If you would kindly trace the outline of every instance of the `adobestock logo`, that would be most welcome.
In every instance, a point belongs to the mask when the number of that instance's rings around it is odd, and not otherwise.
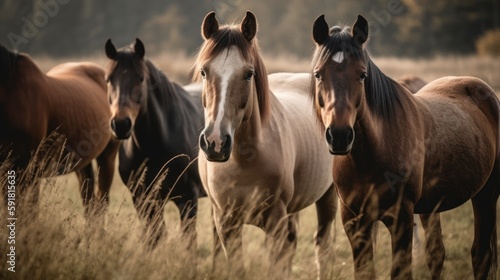
[[[381,10],[377,11],[374,10],[370,11],[370,15],[372,16],[373,20],[368,20],[370,28],[370,37],[374,37],[379,35],[382,29],[388,26],[392,20],[394,16],[398,15],[404,11],[404,7],[400,0],[389,0],[385,8]]]
[[[59,13],[61,5],[64,5],[70,2],[72,0],[43,0],[41,1],[37,1],[38,5],[38,9],[34,12],[31,18],[25,17],[21,18],[23,25],[19,34],[12,32],[10,32],[7,36],[11,45],[13,49],[18,49],[19,44],[27,44],[29,40],[35,37],[38,33],[40,28],[45,27],[49,22],[50,18],[54,17]]]

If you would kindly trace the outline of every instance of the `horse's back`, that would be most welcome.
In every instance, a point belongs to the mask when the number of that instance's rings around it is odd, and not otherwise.
[[[465,76],[461,77],[448,76],[433,81],[425,86],[418,92],[416,96],[426,99],[433,100],[431,99],[447,101],[452,104],[462,105],[466,110],[474,110],[474,108],[478,108],[488,119],[491,124],[498,130],[500,111],[500,103],[493,89],[485,82],[478,78]]]
[[[84,62],[82,63],[66,63],[56,66],[47,73],[49,89],[47,91],[48,106],[47,111],[50,117],[49,126],[49,131],[56,129],[67,137],[67,146],[71,149],[75,151],[81,150],[79,156],[83,159],[82,164],[96,157],[102,152],[111,138],[111,132],[109,126],[109,122],[111,115],[107,99],[106,88],[104,77],[104,70],[95,64]]]
[[[93,80],[94,82],[105,90],[106,88],[105,75],[105,71],[101,67],[96,64],[89,62],[70,62],[68,63],[64,63],[56,66],[47,72],[47,76],[56,78],[61,79],[87,78]]]
[[[181,87],[190,95],[194,97],[201,98],[202,88],[202,84],[200,83],[192,83]]]
[[[294,194],[288,208],[290,212],[295,212],[300,210],[317,200],[328,188],[332,182],[331,171],[331,166],[333,158],[329,153],[322,139],[308,95],[309,74],[286,74],[284,81],[279,81],[275,80],[271,85],[277,87],[270,87],[279,102],[281,106],[277,106],[273,107],[273,118],[281,125],[286,126],[287,134],[283,140],[287,146],[286,148],[294,151]],[[300,81],[295,87],[291,81],[295,82]]]
[[[295,73],[281,72],[279,73],[275,73],[268,75],[269,86],[274,92],[285,91],[294,91],[306,94],[308,94],[309,89],[310,85],[310,73]]]

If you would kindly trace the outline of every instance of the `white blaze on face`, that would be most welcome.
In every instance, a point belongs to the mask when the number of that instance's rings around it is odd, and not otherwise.
[[[218,99],[217,109],[212,132],[207,138],[209,145],[215,142],[215,152],[220,152],[222,144],[221,130],[225,124],[227,126],[231,124],[228,122],[224,124],[222,122],[224,118],[225,108],[228,97],[229,82],[235,72],[240,70],[246,64],[238,49],[234,46],[231,46],[228,51],[222,51],[210,64],[210,75],[216,76],[220,81],[220,96]],[[224,127],[226,133],[230,131],[230,127]]]
[[[341,63],[344,61],[345,55],[344,57],[344,52],[340,51],[336,52],[332,57],[332,59],[334,62]]]
[[[109,84],[108,82],[108,93],[110,96],[114,96],[114,98],[110,101],[112,102],[110,107],[111,111],[112,117],[115,117],[117,113],[118,109],[119,102],[118,98],[115,97],[118,96],[119,96],[119,85],[117,85],[113,93],[113,87],[110,82]]]

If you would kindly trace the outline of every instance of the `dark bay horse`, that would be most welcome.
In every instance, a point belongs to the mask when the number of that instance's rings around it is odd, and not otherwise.
[[[145,47],[138,38],[134,45],[117,50],[110,40],[106,41],[105,52],[111,62],[106,75],[107,79],[109,100],[112,114],[110,123],[114,136],[123,141],[119,153],[119,172],[122,179],[131,191],[135,207],[141,219],[146,222],[146,232],[151,245],[155,245],[164,232],[163,210],[166,199],[173,200],[180,212],[183,231],[190,236],[192,242],[196,241],[195,229],[198,197],[204,195],[199,177],[197,163],[193,162],[198,156],[198,136],[203,126],[203,114],[199,98],[188,93],[179,85],[172,82],[145,57]]]
[[[234,273],[242,268],[242,228],[245,223],[263,228],[270,243],[271,259],[270,267],[277,276],[291,268],[291,262],[297,242],[297,220],[299,211],[312,204],[316,204],[318,216],[318,230],[315,238],[319,273],[322,278],[326,268],[331,264],[327,257],[332,248],[331,228],[336,212],[336,196],[329,169],[332,159],[317,132],[314,115],[308,100],[308,76],[280,75],[272,78],[291,79],[285,84],[275,81],[273,91],[269,88],[267,72],[260,55],[256,37],[257,23],[254,14],[248,11],[240,26],[226,25],[220,28],[214,12],[207,14],[202,24],[202,34],[204,41],[193,69],[194,81],[203,81],[202,100],[205,111],[205,127],[200,136],[200,155],[198,159],[201,179],[212,204],[214,221],[217,231],[214,261],[216,265],[221,252],[225,253]],[[295,78],[303,79],[303,83],[291,84]]]
[[[0,131],[2,131],[0,138],[2,168],[9,167],[18,172],[18,180],[21,175],[25,179],[18,189],[22,194],[28,187],[33,189],[34,203],[38,196],[38,176],[58,175],[75,171],[80,179],[81,194],[86,216],[90,213],[92,201],[103,202],[105,208],[109,198],[108,194],[114,174],[114,163],[119,143],[114,140],[107,124],[111,115],[107,100],[103,69],[92,63],[67,63],[56,66],[45,75],[27,54],[12,52],[0,45]],[[94,197],[94,176],[91,162],[95,158],[99,169],[97,197]],[[56,134],[62,141],[46,139]],[[30,170],[27,166],[34,166]]]
[[[413,213],[426,214],[454,209],[471,198],[474,211],[474,240],[471,252],[474,277],[478,279],[496,278],[497,258],[496,205],[499,194],[499,102],[493,90],[481,80],[471,77],[446,77],[431,82],[414,95],[401,85],[385,75],[373,62],[364,46],[368,36],[368,22],[360,15],[351,30],[345,27],[334,27],[330,30],[323,16],[319,16],[313,26],[313,38],[317,45],[313,60],[314,77],[311,82],[311,96],[314,100],[317,116],[323,125],[327,145],[334,156],[333,177],[342,204],[341,208],[344,227],[352,247],[356,278],[374,279],[373,252],[370,230],[374,221],[381,220],[388,228],[391,234],[393,258],[391,278],[402,279],[411,279]]]

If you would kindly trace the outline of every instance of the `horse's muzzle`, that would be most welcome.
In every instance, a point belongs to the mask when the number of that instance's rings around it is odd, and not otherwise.
[[[330,153],[334,155],[345,155],[349,153],[352,148],[354,141],[355,133],[352,127],[345,127],[335,128],[331,126],[326,129],[325,134],[327,144],[329,148]]]
[[[111,120],[111,128],[116,139],[123,140],[127,139],[130,137],[132,130],[132,123],[131,119],[127,117],[127,118],[122,119],[118,119],[114,118]]]
[[[216,151],[216,145],[215,141],[210,144],[205,134],[204,133],[200,135],[199,142],[200,149],[204,152],[207,160],[213,162],[226,162],[229,158],[231,153],[232,147],[232,140],[230,135],[226,135],[222,141],[220,145],[219,151]]]

